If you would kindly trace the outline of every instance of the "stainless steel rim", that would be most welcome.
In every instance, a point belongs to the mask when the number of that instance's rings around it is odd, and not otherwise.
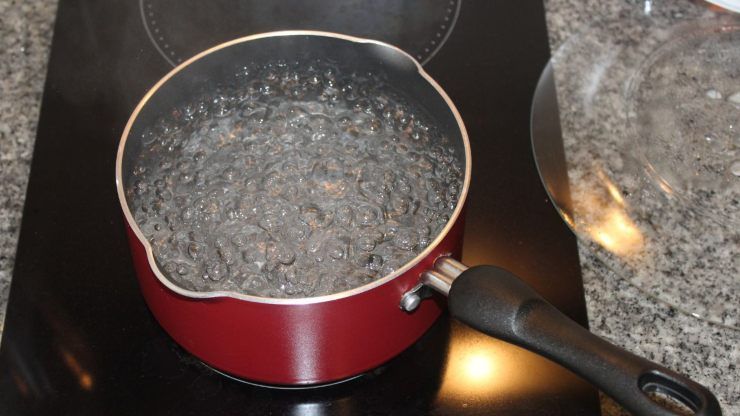
[[[145,249],[149,266],[161,283],[174,292],[185,297],[198,299],[226,297],[252,302],[282,305],[305,305],[339,300],[366,292],[389,282],[405,273],[425,258],[436,248],[449,232],[460,216],[468,193],[471,177],[471,150],[467,132],[459,112],[447,94],[435,80],[423,70],[422,65],[410,55],[397,47],[378,41],[329,32],[317,31],[292,30],[271,32],[247,36],[223,43],[197,54],[176,67],[163,77],[149,90],[138,104],[130,117],[122,134],[117,153],[115,171],[115,176],[118,198],[126,220],[136,237]],[[370,283],[353,289],[329,295],[301,298],[266,298],[229,291],[217,291],[197,292],[180,287],[167,279],[156,264],[151,245],[147,240],[130,212],[123,187],[122,174],[123,156],[129,133],[139,114],[154,94],[173,76],[191,64],[215,52],[230,46],[259,39],[284,36],[310,36],[335,38],[357,43],[373,43],[393,50],[405,56],[415,64],[418,72],[437,92],[446,102],[456,121],[462,137],[465,156],[465,169],[463,185],[457,205],[446,225],[428,247],[396,271]]]

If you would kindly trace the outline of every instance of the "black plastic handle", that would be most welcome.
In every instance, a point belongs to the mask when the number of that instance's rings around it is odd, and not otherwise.
[[[549,358],[585,378],[611,397],[635,415],[656,416],[673,416],[677,414],[648,397],[647,393],[655,392],[663,393],[683,403],[694,411],[696,415],[713,416],[722,414],[718,401],[712,393],[701,385],[678,373],[629,352],[605,341],[574,322],[545,300],[524,282],[506,270],[492,266],[474,266],[462,272],[452,284],[449,294],[449,308],[453,317],[482,332],[518,345]]]

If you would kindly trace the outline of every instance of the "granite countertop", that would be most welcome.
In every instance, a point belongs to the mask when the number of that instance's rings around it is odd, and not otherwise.
[[[0,0],[0,86],[2,93],[0,97],[0,333],[2,331],[22,212],[36,132],[40,104],[45,77],[57,0],[26,1]]]
[[[591,331],[635,353],[692,377],[696,381],[708,387],[716,394],[726,415],[740,415],[740,331],[700,320],[652,298],[613,272],[584,245],[580,243],[579,248]],[[548,32],[550,36],[551,50],[556,50],[570,36],[576,34],[596,21],[614,21],[643,10],[646,2],[637,0],[608,1],[546,0]],[[696,2],[681,0],[673,2],[652,3],[655,9],[661,6],[667,20],[698,18],[706,14],[706,6]],[[601,397],[605,415],[627,414],[607,398]],[[576,107],[558,90],[558,97],[561,110]],[[565,137],[567,133],[568,120],[561,120]],[[609,33],[620,33],[619,29],[612,28]],[[697,241],[693,244],[701,245],[703,241]],[[558,77],[556,64],[556,81]]]
[[[704,322],[653,299],[612,272],[582,244],[580,252],[591,330],[615,344],[686,374],[708,387],[718,396],[726,415],[740,415],[740,331]],[[56,6],[56,0],[25,2],[0,0],[0,14],[3,18],[0,27],[0,66],[2,93],[0,100],[0,322],[4,321],[4,316],[21,219],[23,203],[32,153]],[[569,36],[596,19],[620,16],[645,5],[638,0],[587,1],[565,0],[545,0],[551,46],[554,50]],[[678,1],[672,6],[674,13],[693,13],[698,6],[687,1]],[[602,400],[605,415],[627,414],[605,396]]]

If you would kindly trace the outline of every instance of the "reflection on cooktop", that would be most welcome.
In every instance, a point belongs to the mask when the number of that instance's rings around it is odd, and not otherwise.
[[[423,64],[429,61],[443,45],[453,30],[460,10],[461,0],[414,0],[401,2],[396,0],[314,0],[310,1],[298,0],[250,0],[246,1],[224,0],[203,1],[161,0],[139,0],[142,22],[153,45],[167,62],[174,66],[193,55],[214,45],[243,36],[278,30],[317,30],[333,32],[380,40],[402,48]]]

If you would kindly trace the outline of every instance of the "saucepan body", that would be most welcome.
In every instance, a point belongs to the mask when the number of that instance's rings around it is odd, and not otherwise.
[[[147,304],[160,324],[174,340],[205,363],[234,376],[258,382],[279,385],[298,385],[326,383],[347,378],[378,366],[407,348],[427,330],[441,313],[442,300],[424,302],[412,314],[398,308],[402,295],[417,285],[422,272],[431,268],[437,257],[460,254],[462,237],[462,213],[470,177],[470,148],[463,122],[450,99],[413,58],[396,48],[379,42],[322,32],[290,31],[245,37],[217,46],[194,57],[171,71],[150,90],[135,109],[123,133],[117,157],[116,181],[138,279]],[[133,165],[141,147],[142,132],[158,118],[202,91],[217,87],[243,66],[274,62],[311,61],[316,59],[339,63],[347,71],[384,73],[386,82],[397,92],[424,104],[425,109],[452,144],[458,157],[464,164],[464,180],[456,208],[442,231],[423,252],[395,272],[358,288],[326,296],[292,299],[263,298],[232,292],[197,292],[184,289],[167,278],[155,260],[151,246],[135,221],[125,190],[132,180]]]

